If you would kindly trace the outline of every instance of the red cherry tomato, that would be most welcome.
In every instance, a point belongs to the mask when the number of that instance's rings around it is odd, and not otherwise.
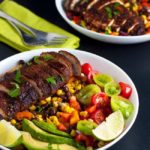
[[[119,82],[119,84],[121,88],[121,94],[119,95],[123,96],[123,97],[128,99],[131,95],[132,91],[132,90],[131,86],[125,83],[121,82]]]
[[[73,16],[73,21],[77,24],[79,24],[80,20],[79,16]]]
[[[105,107],[109,105],[110,103],[109,97],[108,97],[105,93],[101,92],[97,94],[94,94],[91,99],[91,105],[96,105],[101,107]]]
[[[93,70],[91,65],[88,63],[86,63],[82,65],[82,71],[86,76],[90,75],[88,74],[92,72],[92,70]],[[91,74],[91,75],[92,75],[93,74]]]
[[[100,109],[98,110],[92,114],[90,118],[94,120],[93,121],[97,123],[98,124],[99,124],[105,120],[105,115],[103,111],[103,110]]]

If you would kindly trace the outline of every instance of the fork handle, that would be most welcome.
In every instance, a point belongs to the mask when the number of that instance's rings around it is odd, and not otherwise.
[[[0,10],[0,17],[1,17],[16,24],[19,29],[22,30],[28,34],[32,35],[30,36],[36,37],[36,35],[32,29],[26,25],[22,23],[16,19],[10,16],[4,12]]]

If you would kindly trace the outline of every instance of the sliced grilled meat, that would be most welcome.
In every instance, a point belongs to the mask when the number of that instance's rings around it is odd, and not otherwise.
[[[81,76],[81,66],[80,61],[76,58],[78,57],[76,57],[70,53],[66,51],[62,51],[64,50],[60,51],[59,52],[59,53],[66,57],[71,63],[72,64],[72,68],[74,76]]]
[[[83,20],[84,20],[88,29],[93,30],[97,32],[103,32],[107,31],[108,28],[115,32],[125,32],[127,36],[128,35],[139,35],[144,34],[145,30],[144,22],[142,18],[132,11],[128,10],[124,5],[123,1],[117,0],[89,0],[87,1],[81,0],[73,4],[75,6],[73,7],[72,8],[72,3],[70,3],[66,0],[64,4],[66,11],[72,13],[75,17],[76,15],[78,16]]]
[[[53,59],[60,63],[61,63],[67,67],[69,71],[68,78],[72,77],[74,74],[73,73],[72,66],[71,62],[67,59],[66,58],[66,57],[58,53],[54,52],[48,52],[46,53],[42,53],[41,56],[49,55],[53,57]]]
[[[13,72],[9,72],[0,78],[0,118],[5,118],[9,120],[15,117],[15,114],[20,111],[28,110],[31,105],[34,104],[38,103],[38,101],[42,99],[52,95],[56,93],[57,90],[65,85],[69,80],[72,76],[81,75],[81,69],[80,62],[74,57],[70,54],[63,51],[59,53],[53,52],[43,53],[38,57],[38,61],[34,59],[33,58],[30,62],[32,63],[27,64],[23,63],[22,67],[20,68],[19,81],[19,83],[17,79],[16,81],[18,70],[14,70]],[[10,94],[10,91],[13,90],[17,85],[19,88],[19,95],[18,95],[14,97]],[[52,56],[54,58],[52,59],[47,59],[46,55]]]

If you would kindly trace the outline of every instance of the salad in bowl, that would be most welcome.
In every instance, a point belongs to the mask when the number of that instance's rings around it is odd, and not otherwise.
[[[0,66],[3,66],[1,71],[0,90],[0,145],[9,148],[21,149],[48,150],[84,150],[105,149],[111,146],[126,134],[133,124],[136,118],[138,110],[138,96],[134,85],[130,78],[118,67],[104,58],[82,51],[74,51],[55,49],[47,49],[41,50],[27,52],[15,55],[2,61]]]

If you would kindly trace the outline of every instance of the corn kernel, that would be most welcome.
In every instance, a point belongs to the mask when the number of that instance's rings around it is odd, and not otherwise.
[[[37,118],[42,118],[42,115],[36,115]]]
[[[56,108],[58,107],[58,102],[54,101],[53,103],[53,107]]]
[[[60,96],[64,95],[64,94],[63,90],[59,89],[58,91],[57,89],[57,95]]]
[[[89,146],[85,149],[88,150],[92,150],[94,149],[90,146]]]
[[[118,35],[120,34],[117,32],[112,32],[111,35],[119,36]]]
[[[47,97],[45,100],[49,103],[51,102],[51,97]]]
[[[57,97],[52,97],[52,101],[57,101]]]
[[[55,116],[50,116],[49,118],[52,122],[53,123],[54,123],[57,127],[60,123],[57,117]]]
[[[81,84],[79,84],[74,88],[77,90],[81,90],[82,87]]]
[[[76,85],[80,84],[80,80],[76,80],[75,82],[75,86]]]
[[[86,111],[81,111],[80,114],[80,116],[85,117],[89,116],[88,115],[88,112]]]
[[[38,118],[39,121],[43,121],[43,118]]]
[[[133,7],[133,11],[137,12],[138,10],[138,5],[134,5]]]
[[[58,97],[57,101],[60,102],[62,102],[63,99],[60,97]]]
[[[74,94],[75,92],[76,91],[72,88],[69,89],[70,93]]]
[[[147,22],[147,19],[146,15],[142,15],[143,21],[144,19],[144,24],[147,24],[148,20]]]
[[[15,119],[12,119],[11,122],[12,125],[16,125],[16,123],[17,123]]]
[[[73,138],[76,134],[76,130],[72,130],[70,134]]]
[[[150,26],[150,22],[149,20],[146,24],[146,28],[149,28]]]
[[[47,102],[48,101],[42,100],[40,102],[41,105],[45,105]]]
[[[35,107],[37,106],[34,105],[30,106],[29,110],[30,109],[32,111],[33,111],[37,108]]]
[[[130,6],[130,3],[128,1],[127,4],[126,2],[124,6],[127,8],[131,7]]]
[[[105,142],[104,141],[100,141],[99,140],[98,145],[99,148],[104,146],[105,144]]]
[[[62,111],[63,111],[67,113],[71,113],[75,110],[68,105],[66,105],[62,107]]]
[[[50,124],[52,124],[52,121],[48,118],[46,118],[46,122]]]

